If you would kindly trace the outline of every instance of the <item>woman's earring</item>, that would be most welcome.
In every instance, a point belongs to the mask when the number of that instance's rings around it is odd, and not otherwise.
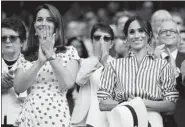
[[[35,31],[35,36],[37,36],[37,33]]]

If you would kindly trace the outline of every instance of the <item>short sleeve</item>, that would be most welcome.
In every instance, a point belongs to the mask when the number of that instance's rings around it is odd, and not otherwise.
[[[63,66],[66,66],[68,62],[72,60],[76,60],[79,61],[80,59],[80,57],[79,57],[77,52],[75,48],[72,46],[66,46],[66,52],[64,53],[59,53],[57,54],[57,58],[62,61],[63,61]]]
[[[17,61],[15,65],[15,66],[12,67],[12,70],[16,70],[18,68],[24,69],[22,70],[25,71],[31,67],[32,66],[32,62],[30,62],[26,60],[25,59],[23,55],[20,55],[20,56]]]

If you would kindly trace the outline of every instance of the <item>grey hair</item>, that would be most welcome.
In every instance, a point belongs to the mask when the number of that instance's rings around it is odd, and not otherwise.
[[[166,21],[162,23],[161,23],[157,30],[157,35],[158,35],[160,31],[162,26],[163,26],[164,23],[169,22],[173,22],[176,26],[177,33],[180,34],[180,30],[178,26],[176,24],[174,20],[168,20],[170,21]]]

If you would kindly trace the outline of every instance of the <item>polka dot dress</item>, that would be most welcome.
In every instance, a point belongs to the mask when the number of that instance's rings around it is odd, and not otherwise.
[[[31,89],[31,91],[29,95],[25,101],[23,105],[23,107],[15,123],[17,123],[14,125],[21,127],[69,127],[70,125],[70,117],[68,103],[66,99],[66,96],[67,90],[61,89],[49,62],[46,62],[39,71],[33,84],[30,89]],[[71,46],[66,46],[67,50],[66,53],[61,53],[57,54],[57,57],[63,66],[66,66],[67,64],[70,60],[74,59],[78,60],[79,56],[77,55],[77,51]],[[34,62],[30,62],[25,60],[24,58],[20,58],[18,61],[18,66],[19,68],[23,68],[23,71],[25,71],[31,67]]]

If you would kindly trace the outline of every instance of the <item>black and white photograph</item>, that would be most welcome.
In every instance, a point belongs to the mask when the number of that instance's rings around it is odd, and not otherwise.
[[[1,1],[1,127],[185,127],[185,1],[89,1],[57,1],[45,0],[43,1]]]

